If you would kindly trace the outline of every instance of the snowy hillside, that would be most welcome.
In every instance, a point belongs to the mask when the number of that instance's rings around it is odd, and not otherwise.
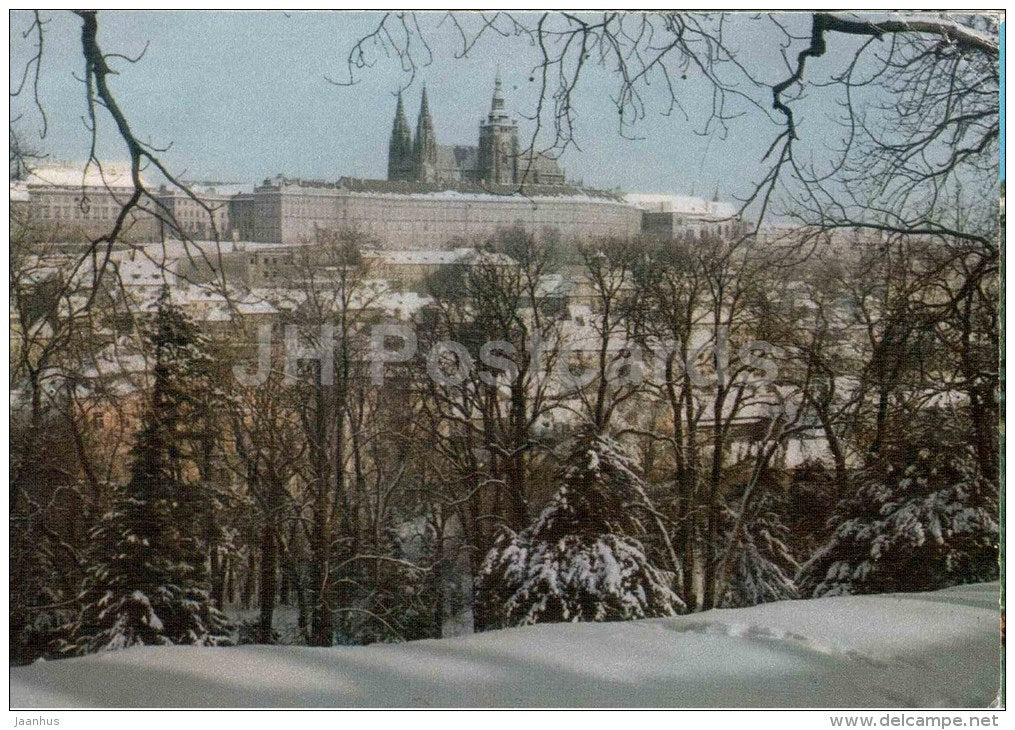
[[[11,707],[432,706],[743,706],[828,707],[987,706],[995,697],[999,683],[997,583],[961,586],[933,593],[831,598],[779,603],[670,618],[599,624],[547,624],[437,641],[326,649],[250,646],[233,648],[145,647],[11,669]]]

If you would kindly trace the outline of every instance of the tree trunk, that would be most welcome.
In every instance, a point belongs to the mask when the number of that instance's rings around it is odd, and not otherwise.
[[[314,388],[315,397],[312,447],[314,458],[314,497],[311,536],[311,560],[309,582],[311,621],[309,644],[316,646],[331,646],[333,639],[333,621],[330,597],[332,486],[329,477],[327,445],[327,428],[325,406],[326,396],[321,379],[321,368],[318,362]]]
[[[261,555],[259,597],[260,609],[257,633],[257,642],[265,644],[273,643],[273,617],[278,580],[277,576],[278,548],[273,516],[272,514],[265,522],[262,532],[261,543]]]
[[[240,602],[243,609],[249,609],[252,595],[254,594],[256,579],[256,558],[254,552],[251,551],[248,558],[245,578],[243,586],[241,590]]]

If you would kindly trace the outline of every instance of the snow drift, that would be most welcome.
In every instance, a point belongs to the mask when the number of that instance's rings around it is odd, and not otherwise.
[[[451,639],[359,647],[320,648],[252,646],[225,648],[141,647],[11,669],[11,707],[512,707],[899,707],[920,706],[983,707],[995,700],[1000,681],[998,583],[959,586],[931,593],[856,596],[782,602],[675,617],[611,623],[545,624]]]

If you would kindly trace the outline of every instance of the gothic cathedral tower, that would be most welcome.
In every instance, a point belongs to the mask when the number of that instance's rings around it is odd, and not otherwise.
[[[478,161],[478,178],[487,184],[514,185],[518,180],[518,126],[505,112],[499,71],[498,70],[490,111],[485,122],[481,122],[480,131]]]
[[[397,106],[389,146],[388,171],[387,180],[407,181],[412,180],[414,175],[413,144],[410,130],[405,116],[401,92],[399,92],[397,99]]]
[[[413,152],[415,167],[415,174],[413,179],[420,182],[435,182],[438,176],[437,163],[437,145],[434,127],[429,108],[427,93],[424,85],[422,92],[421,105],[416,130]]]

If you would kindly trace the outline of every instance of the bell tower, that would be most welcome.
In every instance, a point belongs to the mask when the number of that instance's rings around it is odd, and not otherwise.
[[[515,185],[518,180],[518,130],[516,122],[507,115],[504,108],[504,101],[500,73],[498,69],[495,81],[490,112],[480,126],[478,162],[478,177],[483,182],[494,185]]]

